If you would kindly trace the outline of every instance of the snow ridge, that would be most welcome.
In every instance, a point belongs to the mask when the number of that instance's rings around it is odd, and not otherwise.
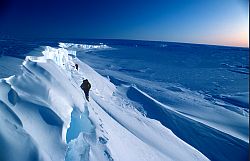
[[[68,43],[61,43],[63,42],[59,43],[59,47],[72,50],[72,49],[75,50],[91,50],[95,49],[93,50],[102,49],[111,49],[111,47],[107,45],[101,43],[97,45],[80,44]]]

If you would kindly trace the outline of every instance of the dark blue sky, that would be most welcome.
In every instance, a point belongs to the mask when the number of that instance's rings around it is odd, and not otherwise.
[[[157,40],[168,41],[186,42],[227,45],[240,46],[248,46],[248,33],[249,25],[248,0],[152,0],[60,0],[5,0],[6,4],[1,0],[0,30],[2,34],[26,37],[76,38],[106,38],[129,39]]]

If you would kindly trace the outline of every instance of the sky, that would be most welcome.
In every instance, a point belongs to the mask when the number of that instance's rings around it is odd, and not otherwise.
[[[249,0],[0,0],[0,34],[21,37],[46,38],[69,38],[122,39],[153,40],[161,41],[180,42],[223,45],[230,46],[240,46],[249,47]]]

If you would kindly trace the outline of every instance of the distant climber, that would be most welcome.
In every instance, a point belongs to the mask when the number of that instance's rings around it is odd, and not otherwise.
[[[78,64],[75,64],[75,67],[78,72]]]
[[[87,99],[88,102],[89,100],[89,91],[91,87],[91,85],[87,79],[83,80],[83,81],[80,87],[82,87],[80,88],[84,91],[86,99]]]

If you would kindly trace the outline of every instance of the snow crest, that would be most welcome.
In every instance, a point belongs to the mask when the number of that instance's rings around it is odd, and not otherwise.
[[[80,44],[68,43],[64,43],[60,42],[59,45],[59,47],[66,49],[81,50],[91,50],[95,49],[93,50],[100,49],[111,49],[111,47],[107,45],[101,43],[97,45]]]

